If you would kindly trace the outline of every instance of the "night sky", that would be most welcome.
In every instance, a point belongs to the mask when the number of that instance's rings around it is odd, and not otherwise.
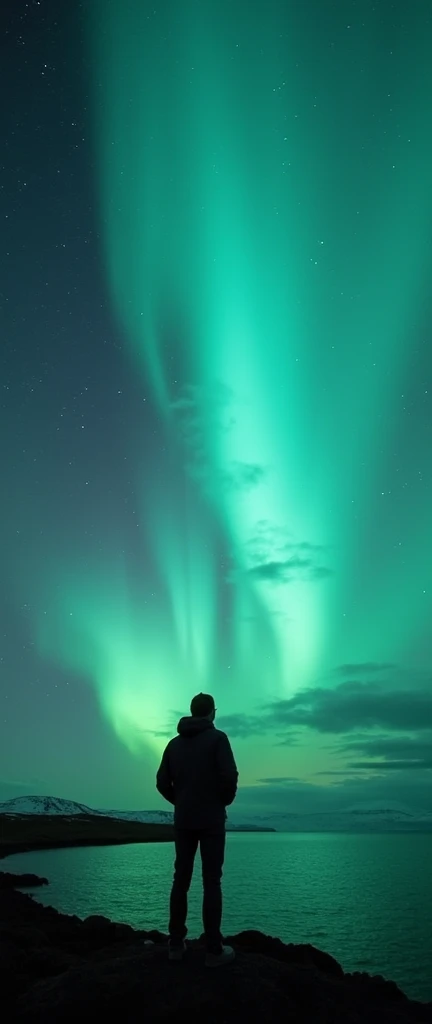
[[[151,0],[3,0],[1,17],[0,332],[1,362],[0,799],[31,793],[68,797],[99,807],[168,808],[154,788],[162,750],[196,691],[213,692],[218,710],[216,724],[230,735],[240,774],[237,808],[243,812],[332,809],[374,800],[432,809],[432,56],[432,9],[429,0]]]

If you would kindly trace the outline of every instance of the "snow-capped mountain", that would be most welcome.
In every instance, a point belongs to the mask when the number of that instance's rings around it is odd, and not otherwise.
[[[362,818],[373,818],[379,816],[389,820],[395,821],[426,820],[432,819],[432,813],[424,810],[414,810],[406,805],[393,801],[389,801],[384,805],[377,801],[363,802],[346,809],[343,813]]]
[[[16,797],[0,804],[0,813],[19,816],[40,814],[49,816],[60,815],[70,817],[78,815],[85,815],[110,817],[126,821],[134,821],[152,824],[173,824],[173,812],[164,810],[142,811],[129,811],[105,809],[95,809],[80,803],[56,797],[36,796]],[[255,824],[249,822],[238,825],[240,830],[248,825],[253,829]],[[236,828],[236,823],[227,822],[229,828]],[[256,829],[264,826],[255,825]]]
[[[14,798],[0,804],[0,813],[5,813],[11,815],[33,815],[37,814],[49,816],[58,815],[69,816],[84,815],[112,817],[117,819],[130,820],[152,823],[167,824],[172,823],[173,813],[169,811],[121,811],[101,809],[95,809],[81,803],[61,798],[48,796],[31,796],[27,796]]]
[[[30,795],[11,799],[0,804],[0,813],[23,815],[39,814],[48,816],[55,815],[64,815],[71,816],[79,814],[93,814],[97,813],[87,806],[87,805],[65,799],[49,796],[34,796]]]
[[[341,811],[302,814],[296,813],[277,813],[265,815],[245,815],[235,808],[226,821],[228,829],[274,829],[278,831],[301,832],[353,832],[432,831],[432,813],[425,810],[416,810],[394,802],[384,804],[375,802],[354,805]],[[51,796],[23,796],[0,803],[0,813],[19,816],[32,814],[73,816],[78,815],[99,815],[111,818],[157,824],[172,824],[174,812],[167,810],[130,811],[106,809],[95,809],[81,803]]]
[[[136,821],[155,824],[173,824],[173,812],[164,810],[142,811],[123,811],[98,809],[95,813],[111,817],[118,819]]]

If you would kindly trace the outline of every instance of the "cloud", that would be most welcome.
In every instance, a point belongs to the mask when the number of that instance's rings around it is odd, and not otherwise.
[[[265,475],[265,471],[263,467],[257,464],[238,462],[232,462],[227,472],[221,474],[221,483],[228,489],[240,490],[249,489],[259,484]]]
[[[263,725],[261,717],[239,713],[235,714],[222,716],[218,714],[217,719],[217,727],[226,732],[232,737],[240,739],[246,739],[252,736],[262,735],[263,731]],[[171,723],[165,728],[156,730],[152,729],[140,730],[140,733],[146,733],[158,738],[172,738],[176,731],[178,720],[186,714],[179,711],[172,719]]]
[[[428,760],[410,761],[406,760],[373,762],[373,761],[352,762],[348,767],[357,770],[377,770],[381,771],[396,770],[396,771],[407,770],[432,769],[432,756]]]
[[[268,520],[260,520],[256,525],[255,534],[245,543],[244,554],[247,575],[256,580],[273,584],[290,584],[297,580],[316,581],[333,575],[333,570],[322,563],[323,553],[329,550],[323,546],[306,541],[297,541],[286,528],[277,526]]]
[[[221,434],[225,435],[230,431],[235,423],[234,407],[235,397],[234,392],[224,384],[218,383],[210,387],[200,387],[188,384],[177,399],[171,403],[171,409],[177,423],[179,435],[182,439],[186,451],[187,465],[191,476],[211,492],[248,490],[260,484],[266,472],[264,467],[252,462],[232,461],[221,466],[210,454],[208,442],[209,436],[213,439]]]
[[[246,738],[257,735],[262,735],[263,731],[266,731],[260,715],[250,715],[243,713],[227,715],[218,715],[218,728],[229,733],[231,736],[239,738]]]
[[[299,579],[318,580],[332,575],[332,570],[324,566],[314,565],[311,559],[306,559],[297,557],[293,557],[283,561],[264,562],[256,565],[248,570],[248,575],[259,580],[279,584],[289,584]]]
[[[432,797],[431,772],[417,773],[402,771],[364,778],[358,774],[354,777],[332,778],[331,784],[327,785],[307,780],[262,782],[260,785],[240,786],[234,807],[239,814],[261,815],[265,817],[278,814],[295,815],[299,814],[334,813],[353,807],[376,805],[385,808],[393,805],[402,806],[415,812],[424,810],[432,814]]]
[[[364,754],[366,759],[362,761],[349,762],[347,766],[350,770],[367,770],[372,768],[384,771],[391,770],[422,770],[432,768],[432,731],[430,734],[413,736],[407,735],[373,736],[360,736],[349,742],[339,746],[339,754],[356,753]],[[367,760],[372,757],[383,759],[379,761]]]
[[[428,737],[421,736],[417,737],[400,735],[359,736],[338,748],[344,752],[355,752],[364,754],[371,757],[385,757],[390,759],[403,758],[411,760],[426,759],[432,757],[432,733]]]
[[[221,384],[208,388],[191,384],[185,386],[176,400],[171,403],[171,410],[175,420],[179,435],[186,449],[189,468],[195,473],[204,473],[209,471],[207,447],[207,438],[210,431],[212,437],[216,434],[225,433],[232,427],[233,420],[230,410],[233,400],[233,393],[229,388]]]
[[[322,770],[314,772],[314,776],[342,777],[345,779],[349,776],[354,776],[357,774],[357,770],[354,770],[351,766],[351,768],[345,767],[347,768],[342,769]]]
[[[305,729],[326,735],[339,737],[337,746],[331,745],[329,749],[342,755],[363,754],[368,758],[381,757],[391,760],[417,760],[432,757],[432,686],[424,677],[413,686],[393,684],[391,680],[367,681],[355,680],[345,681],[332,688],[313,687],[297,692],[290,698],[275,700],[258,705],[255,713],[218,716],[220,727],[235,736],[246,738],[250,736],[269,734],[280,737],[280,744],[291,744],[304,734]],[[409,734],[419,733],[418,737]]]
[[[233,737],[246,739],[252,736],[263,736],[264,734],[273,733],[273,737],[283,736],[283,743],[289,743],[290,747],[298,744],[300,737],[299,730],[292,729],[288,729],[273,720],[271,716],[266,715],[262,713],[250,714],[242,713],[227,715],[217,715],[217,722],[218,728],[228,733]]]
[[[296,776],[282,776],[278,777],[274,777],[262,778],[257,779],[257,783],[268,785],[283,785],[295,783],[296,784],[303,784],[303,781]]]
[[[432,692],[426,685],[402,689],[392,686],[386,681],[364,683],[356,680],[344,682],[329,690],[318,687],[294,694],[292,698],[263,704],[258,715],[233,715],[220,719],[220,727],[236,738],[246,738],[256,735],[271,735],[275,747],[290,747],[305,742],[305,730],[312,730],[318,733],[339,736],[337,743],[328,747],[334,755],[347,761],[339,768],[330,768],[313,774],[343,781],[357,776],[370,781],[372,777],[392,773],[400,779],[406,774],[416,773],[420,777],[429,776],[432,765]],[[288,783],[290,776],[276,780],[258,780],[280,785]],[[377,733],[378,729],[387,730],[389,734]]]
[[[361,728],[383,728],[396,731],[421,731],[432,728],[432,695],[430,687],[403,690],[368,682],[346,681],[332,689],[314,688],[295,694],[292,698],[264,705],[267,723],[281,727],[304,726],[322,733],[342,733]]]
[[[392,663],[368,662],[364,662],[360,663],[350,663],[341,665],[335,670],[338,675],[348,676],[367,675],[384,672],[391,670],[395,670],[396,666]]]
[[[331,550],[328,545],[315,544],[308,541],[298,541],[291,530],[284,526],[279,526],[267,519],[262,519],[257,521],[254,534],[249,539],[246,546],[252,558],[256,558],[260,561],[270,558],[272,553],[277,552],[281,556],[292,555],[299,552],[306,552],[310,555],[318,555]]]

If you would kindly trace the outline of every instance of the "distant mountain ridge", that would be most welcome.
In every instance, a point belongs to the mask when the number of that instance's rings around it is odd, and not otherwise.
[[[74,817],[79,815],[109,817],[119,820],[130,821],[152,824],[173,824],[173,812],[161,810],[147,811],[123,811],[91,808],[85,804],[56,797],[46,796],[30,796],[14,798],[0,804],[0,814],[5,814],[18,816],[35,815]],[[228,820],[226,829],[240,831],[247,830],[258,831],[273,830],[273,827],[255,823],[243,822],[236,824]]]
[[[234,831],[272,829],[278,831],[301,832],[353,832],[432,831],[432,812],[417,810],[392,802],[379,804],[375,801],[369,804],[362,803],[337,812],[297,813],[276,813],[265,815],[245,815],[233,808],[233,816],[229,813],[227,828]],[[91,808],[85,804],[53,796],[34,796],[30,795],[11,799],[0,804],[0,814],[19,815],[60,815],[72,817],[78,815],[99,815],[120,820],[157,824],[172,824],[173,812],[168,810],[130,811]]]
[[[98,815],[120,819],[162,824],[172,824],[173,814],[169,811],[151,811],[133,812],[91,808],[87,805],[82,803],[52,796],[34,796],[30,795],[11,799],[0,804],[0,813],[23,815],[31,815],[38,814],[50,816],[52,815],[73,816],[82,814],[91,816]]]

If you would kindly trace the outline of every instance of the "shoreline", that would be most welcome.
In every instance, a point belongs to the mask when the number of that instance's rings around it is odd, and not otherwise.
[[[153,1024],[178,1024],[179,1008],[188,1006],[188,1020],[195,1022],[205,1019],[208,1024],[238,1024],[238,1019],[247,1019],[252,1024],[260,1024],[264,1020],[289,1020],[294,1024],[307,1020],[322,1024],[331,1020],[336,1024],[432,1024],[432,1001],[409,998],[393,981],[363,972],[346,972],[333,956],[310,944],[292,944],[252,929],[224,936],[223,941],[235,947],[235,961],[217,973],[206,969],[204,936],[187,940],[183,964],[168,962],[168,936],[157,930],[142,930],[95,914],[86,918],[60,913],[51,906],[40,904],[30,894],[19,891],[25,884],[23,875],[14,875],[0,890],[0,927],[2,935],[1,993],[6,1019],[43,1024],[56,1020],[74,1023],[78,1016],[119,1017],[130,1021],[138,1019],[152,1020]],[[26,888],[46,883],[45,879],[28,875]]]
[[[126,845],[160,842],[174,842],[174,826],[170,824],[157,824],[119,819],[97,815],[90,816],[84,815],[67,816],[57,815],[46,816],[40,815],[0,815],[0,860],[15,854],[36,852],[41,850]],[[227,834],[274,832],[274,829],[228,829]]]
[[[172,842],[174,838],[168,837],[162,839],[124,838],[118,838],[112,837],[105,839],[99,839],[93,838],[72,840],[74,839],[56,840],[43,840],[26,843],[4,843],[0,841],[0,861],[16,854],[38,852],[59,849],[69,849],[84,847],[95,847],[142,844],[153,842]]]
[[[39,902],[34,888],[49,885],[49,879],[33,874],[31,861],[16,868],[17,874],[0,871],[0,930],[2,937],[1,991],[10,993],[11,1009],[20,1008],[19,1019],[32,1021],[75,1020],[77,1014],[100,1011],[101,988],[106,990],[103,1012],[134,1012],[137,985],[151,1021],[177,1020],[176,985],[170,993],[167,957],[168,936],[156,930],[144,931],[97,914],[85,918],[59,912],[48,902]],[[292,1003],[303,1021],[306,1001],[308,1018],[316,1024],[332,1019],[337,1024],[432,1024],[432,1001],[426,996],[409,997],[393,980],[361,971],[345,972],[340,963],[325,951],[309,944],[292,944],[254,929],[223,937],[223,941],[234,946],[237,955],[232,965],[216,975],[219,985],[214,990],[204,966],[204,937],[188,939],[184,965],[176,976],[183,998],[189,1004],[192,984],[192,1009],[218,1024],[220,1020],[238,1022],[253,991],[249,1009],[249,1021],[287,1017],[296,1024]],[[93,817],[71,818],[4,819],[0,821],[0,858],[7,864],[7,856],[55,849],[174,841],[174,827]],[[232,999],[233,974],[238,998],[230,1007],[230,1016],[213,1016],[208,1016],[208,1005],[225,991],[224,1008]],[[110,1005],[114,978],[114,1006]],[[72,999],[73,1013],[67,1016]],[[172,1017],[163,1015],[167,1007]]]
[[[154,842],[174,842],[174,829],[172,825],[154,824],[123,820],[100,816],[78,815],[74,816],[12,815],[0,815],[0,860],[19,853],[30,853],[42,850],[97,846],[110,846]]]

